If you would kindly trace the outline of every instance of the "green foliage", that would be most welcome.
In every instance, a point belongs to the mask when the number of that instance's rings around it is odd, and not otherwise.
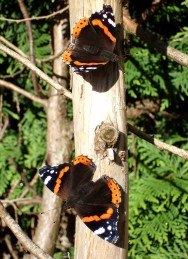
[[[32,29],[34,41],[35,58],[42,59],[49,57],[52,51],[50,43],[51,37],[49,32],[50,28],[50,23],[40,20],[32,22]],[[27,55],[29,56],[29,39],[27,27],[25,23],[17,23],[13,22],[9,23],[6,21],[1,21],[1,35],[15,45]],[[0,6],[1,14],[0,16],[15,19],[21,19],[23,18],[18,4],[13,6],[9,2],[1,1]],[[24,67],[21,63],[17,62],[9,56],[3,60],[4,65],[0,71],[0,75],[11,75],[23,69]],[[38,16],[42,10],[44,14],[49,8],[50,3],[45,1],[39,5],[36,1],[27,2],[27,9],[29,13],[31,12],[33,16]],[[31,91],[32,85],[31,78],[29,72],[21,75],[21,77],[17,78],[17,85],[21,86],[22,85],[26,86],[26,90]],[[43,63],[39,67],[43,69],[49,76],[52,75],[52,63],[50,62],[48,63]],[[2,54],[0,57],[0,61],[1,63]]]
[[[19,158],[21,153],[19,148],[17,146],[17,139],[15,135],[13,134],[9,134],[11,135],[6,135],[3,139],[3,140],[0,144],[0,155],[1,153],[0,160],[0,196],[2,196],[5,192],[10,184],[14,184],[15,181],[20,178],[19,174],[16,173],[15,170],[14,166],[10,162],[14,159],[16,162]]]
[[[20,126],[22,129],[23,134],[22,134],[25,153],[23,158],[24,160],[24,165],[26,168],[30,168],[34,167],[35,168],[39,167],[40,164],[44,157],[44,152],[46,145],[46,133],[44,129],[46,128],[46,117],[45,117],[43,112],[38,112],[38,115],[37,113],[39,119],[36,119],[36,117],[30,109],[27,109],[22,120],[20,124]]]
[[[127,61],[125,66],[126,76],[126,83],[128,88],[128,92],[131,97],[135,99],[140,98],[154,97],[158,96],[161,90],[166,90],[163,71],[158,71],[158,74],[156,74],[156,69],[159,68],[163,58],[158,55],[149,53],[148,49],[139,48],[137,47],[133,47],[130,51],[130,53],[132,57]]]
[[[150,144],[142,140],[137,139],[137,145],[138,159],[139,161],[137,169],[137,179],[134,178],[133,174],[130,175],[130,201],[129,205],[130,209],[129,214],[130,221],[129,242],[130,243],[129,258],[184,258],[183,255],[185,255],[187,247],[188,223],[188,185],[187,164],[180,158],[160,151]]]
[[[128,138],[129,149],[130,186],[129,215],[129,258],[138,259],[156,259],[187,258],[188,244],[187,240],[188,236],[188,163],[178,156],[172,155],[164,151],[160,151],[152,145],[136,137],[136,147],[132,144],[132,138]],[[129,105],[137,102],[141,103],[145,99],[151,100],[158,103],[159,107],[158,111],[154,113],[150,107],[144,108],[149,111],[134,120],[135,126],[140,127],[143,131],[160,139],[166,143],[172,144],[183,149],[188,150],[188,142],[187,103],[188,89],[187,85],[188,79],[188,72],[187,68],[157,53],[152,47],[138,41],[138,38],[130,37],[131,44],[130,55],[125,65],[125,78],[127,86],[127,102]],[[161,38],[179,51],[187,54],[188,48],[187,9],[186,5],[188,1],[170,1],[169,5],[163,5],[143,26],[158,38]],[[137,18],[150,4],[146,0],[141,7],[136,0],[131,1],[132,14]],[[135,162],[132,151],[136,149],[136,172],[133,173]]]
[[[73,259],[74,257],[74,248],[72,247],[71,246],[68,252],[58,252],[54,254],[54,258],[57,259]]]
[[[187,53],[188,51],[188,45],[187,47],[188,39],[188,27],[183,27],[183,30],[181,32],[175,33],[177,34],[173,36],[172,39],[171,45],[176,48],[181,50],[185,53]]]
[[[20,175],[23,169],[27,170],[26,176],[30,175],[32,171],[32,168],[38,168],[43,160],[45,153],[45,148],[46,144],[45,137],[46,119],[43,113],[39,112],[37,116],[28,109],[25,113],[22,120],[19,125],[20,129],[21,138],[15,130],[9,130],[4,137],[0,145],[0,154],[1,152],[0,161],[0,196],[6,193],[9,188],[14,185],[15,181],[21,179]],[[10,197],[14,198],[18,198],[23,190],[23,184],[20,184],[13,192]],[[31,171],[28,170],[31,169]]]

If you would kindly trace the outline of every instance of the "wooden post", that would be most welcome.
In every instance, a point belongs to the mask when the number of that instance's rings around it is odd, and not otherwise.
[[[124,75],[121,69],[124,66],[119,62],[107,65],[102,69],[96,70],[91,73],[87,73],[83,76],[73,73],[72,75],[73,97],[74,127],[76,155],[84,154],[94,159],[94,161],[97,165],[97,170],[95,174],[95,179],[99,178],[102,175],[106,174],[116,179],[116,181],[124,188],[127,197],[128,189],[127,170],[126,123],[125,98],[125,94]],[[126,258],[127,254],[127,227],[121,229],[125,237],[125,249],[120,248],[109,243],[103,240],[89,230],[79,218],[77,218],[76,229],[75,252],[75,259],[100,259],[104,258],[113,259],[117,258],[118,259]],[[103,121],[111,124],[120,132],[114,161],[109,162],[108,158],[101,159],[96,155],[94,144],[95,130]],[[70,12],[71,30],[77,20],[85,16],[88,17],[95,11],[100,11],[105,3],[111,5],[115,14],[116,24],[122,24],[122,8],[120,0],[108,1],[70,0]],[[126,208],[125,219],[127,223],[127,199],[126,197]],[[121,35],[120,31],[118,34]]]

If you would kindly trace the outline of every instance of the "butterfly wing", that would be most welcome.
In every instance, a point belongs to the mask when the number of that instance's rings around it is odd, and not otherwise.
[[[110,5],[103,5],[103,10],[99,11],[101,12],[96,12],[90,16],[92,17],[89,18],[89,22],[95,31],[95,38],[96,40],[96,36],[100,41],[98,44],[98,46],[102,49],[108,50],[109,51],[113,53],[116,42],[116,27],[115,20],[112,8]]]
[[[78,22],[73,29],[72,39],[72,43],[68,49],[68,50],[63,53],[63,58],[64,62],[68,63],[73,67],[75,72],[87,72],[94,69],[98,68],[99,66],[107,64],[110,60],[112,61],[117,60],[117,56],[113,53],[116,42],[116,27],[113,13],[112,9],[110,5],[104,5],[102,11],[92,14],[90,18],[85,18],[85,17]]]
[[[39,169],[39,174],[45,185],[54,193],[60,197],[65,200],[67,200],[70,193],[71,193],[71,189],[74,189],[83,184],[86,183],[92,179],[95,169],[95,165],[92,161],[92,160],[85,156],[80,155],[76,158],[70,163],[66,163],[55,166],[52,167],[47,165]]]
[[[57,166],[54,166],[52,167],[48,165],[46,165],[40,169],[39,170],[39,174],[45,185],[55,194],[61,197],[62,199],[67,200],[67,195],[69,191],[68,189],[68,185],[70,176],[70,163],[65,163]]]
[[[94,173],[96,169],[96,165],[93,163],[91,159],[90,159],[86,156],[81,155],[72,160],[71,165],[70,175],[70,179],[69,183],[71,191],[76,191],[86,184],[92,180]]]
[[[85,186],[84,190],[78,190],[77,195],[80,198],[75,201],[68,201],[75,204],[73,206],[77,213],[85,224],[96,234],[103,239],[111,243],[115,244],[119,239],[119,235],[117,226],[119,218],[119,212],[118,208],[121,201],[121,194],[120,187],[114,179],[107,176],[104,176],[95,182],[91,182]],[[76,197],[75,193],[73,197]]]

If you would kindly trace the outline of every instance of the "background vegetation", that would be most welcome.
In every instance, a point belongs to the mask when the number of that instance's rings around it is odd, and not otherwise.
[[[129,258],[137,259],[149,258],[153,259],[172,258],[188,258],[188,163],[181,158],[158,149],[145,141],[129,133],[130,200],[129,205],[130,209],[129,238]],[[37,171],[45,159],[46,141],[46,114],[44,108],[41,104],[32,101],[10,89],[0,86],[0,195],[12,216],[17,218],[18,222],[27,234],[32,237],[38,214],[42,187],[42,183],[37,177]],[[154,135],[165,142],[187,150],[188,146],[188,116],[187,109],[188,83],[188,69],[157,52],[143,40],[129,33],[126,40],[125,78],[127,87],[127,99],[129,122],[149,134]],[[159,1],[159,6],[152,14],[144,19],[140,19],[152,5],[152,0],[142,1],[132,0],[129,7],[131,17],[153,34],[170,45],[184,53],[188,53],[188,29],[187,25],[188,9],[188,2],[175,0],[168,2]],[[4,53],[0,51],[0,80],[7,81],[19,86],[29,92],[34,93],[31,75],[28,69]],[[40,60],[48,57],[52,52],[51,40],[52,36],[51,31],[52,19],[32,20],[32,26],[34,37],[35,57]],[[25,23],[19,23],[0,20],[1,35],[19,48],[27,55],[29,55],[29,44],[27,28]],[[17,244],[17,242],[6,226],[1,222],[0,245],[0,257],[10,253],[7,238],[11,241],[12,245],[19,259],[24,252]],[[25,3],[30,16],[37,16],[46,15],[52,12],[54,3],[47,1],[41,2],[35,0]],[[16,19],[23,18],[18,5],[5,0],[0,3],[1,17]],[[52,61],[36,64],[51,77],[52,74]],[[72,119],[72,109],[70,101],[67,106],[67,118]],[[48,86],[41,79],[40,83],[44,93],[48,95]],[[57,245],[57,256],[62,257],[60,251],[66,249]],[[19,198],[25,198],[24,203]],[[31,196],[35,203],[30,201]],[[12,198],[17,201],[11,202]]]

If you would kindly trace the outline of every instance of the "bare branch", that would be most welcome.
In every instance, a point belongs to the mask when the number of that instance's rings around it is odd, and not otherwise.
[[[39,197],[33,198],[34,197],[30,198],[23,198],[9,199],[5,199],[0,201],[3,203],[8,204],[12,204],[16,203],[18,205],[22,205],[22,206],[34,204],[40,204],[41,202],[41,198]]]
[[[28,58],[28,56],[17,47],[5,38],[2,36],[0,36],[0,41],[1,41],[13,50],[22,56],[26,58]]]
[[[28,183],[26,176],[25,177],[26,171],[25,168],[21,174],[22,181],[23,181],[25,185],[29,192],[33,193],[34,197],[37,197],[38,195],[35,189],[33,189],[29,182]]]
[[[11,19],[3,17],[0,17],[0,20],[4,21],[13,22],[19,23],[24,22],[27,20],[28,21],[35,20],[48,19],[56,15],[64,12],[69,9],[69,6],[66,6],[66,7],[51,14],[44,16],[33,17],[25,19]]]
[[[27,20],[25,22],[27,27],[29,39],[29,50],[30,60],[35,66],[35,56],[34,43],[34,39],[33,34],[31,21]],[[38,82],[36,74],[32,71],[31,70],[31,75],[33,86],[34,89],[36,93],[39,97],[44,98],[46,97],[43,92]],[[27,19],[29,18],[29,13],[28,15],[27,9],[23,1],[22,0],[18,0],[18,2],[19,6],[24,18]]]
[[[35,102],[39,103],[45,106],[47,105],[47,100],[43,99],[40,98],[32,94],[9,82],[2,80],[0,80],[0,86],[2,86],[10,89],[16,92],[21,94],[29,99],[30,99]]]
[[[9,78],[7,79],[12,78],[13,78],[17,76],[23,72],[25,68],[24,66],[23,68],[16,72],[10,75],[6,74],[8,75],[0,75],[0,78],[5,79]]]
[[[20,227],[15,221],[8,213],[5,209],[1,201],[0,204],[0,216],[2,219],[14,234],[19,241],[24,247],[25,249],[40,259],[54,259],[49,255],[47,254],[42,250],[33,242],[31,240],[23,231]]]
[[[0,43],[0,50],[4,51],[6,53],[12,57],[16,59],[29,68],[33,71],[40,77],[48,83],[53,87],[61,94],[65,95],[67,98],[72,99],[72,93],[66,89],[66,88],[61,85],[57,83],[42,71],[34,65],[26,58],[21,56],[17,53]]]
[[[49,58],[40,59],[36,59],[36,62],[40,64],[46,62],[51,61],[61,56],[64,50],[67,48],[68,44],[67,44],[64,49],[63,49],[58,53],[54,55],[47,57]]]
[[[134,120],[139,117],[143,115],[144,114],[148,114],[148,115],[152,113],[156,113],[159,109],[160,105],[159,100],[154,101],[149,99],[141,99],[143,100],[139,100],[133,103],[128,103],[127,106],[127,117],[132,120]]]
[[[1,141],[3,137],[5,132],[9,125],[9,118],[8,115],[5,119],[4,123],[2,128],[0,128],[0,139]]]
[[[164,2],[166,0],[153,0],[149,8],[145,10],[144,11],[137,20],[138,23],[143,23],[141,22],[145,21],[155,13]]]
[[[33,186],[38,180],[39,175],[37,171],[30,183],[30,186]],[[20,198],[22,198],[30,191],[27,189],[25,189],[20,196]]]
[[[160,40],[155,37],[141,26],[133,21],[134,20],[129,19],[127,15],[125,14],[127,13],[125,9],[123,17],[123,22],[126,29],[131,33],[139,37],[147,43],[153,47],[160,53],[172,59],[178,63],[186,67],[188,67],[188,55],[179,51],[172,47],[167,45],[166,43]]]
[[[181,149],[169,144],[167,144],[155,138],[154,137],[147,134],[142,131],[141,131],[135,127],[130,124],[128,124],[128,130],[136,135],[141,138],[154,145],[160,150],[164,150],[176,155],[177,155],[185,159],[186,160],[188,160],[188,151]]]
[[[20,183],[21,179],[18,179],[14,182],[13,187],[12,185],[8,192],[7,198],[12,195],[17,187]]]
[[[4,241],[5,239],[5,242],[10,253],[13,259],[18,259],[18,257],[12,246],[11,240],[10,239],[10,235],[6,235]]]
[[[29,59],[29,57],[17,47],[5,38],[2,36],[0,36],[0,41],[1,41],[6,45],[19,54],[24,57],[28,59]],[[68,46],[70,43],[68,42],[59,53],[55,54],[43,59],[37,59],[36,57],[36,62],[41,64],[42,63],[50,61],[55,59],[59,57]],[[18,74],[22,72],[24,70],[21,70],[17,72],[12,75],[0,76],[0,78],[11,78]]]

